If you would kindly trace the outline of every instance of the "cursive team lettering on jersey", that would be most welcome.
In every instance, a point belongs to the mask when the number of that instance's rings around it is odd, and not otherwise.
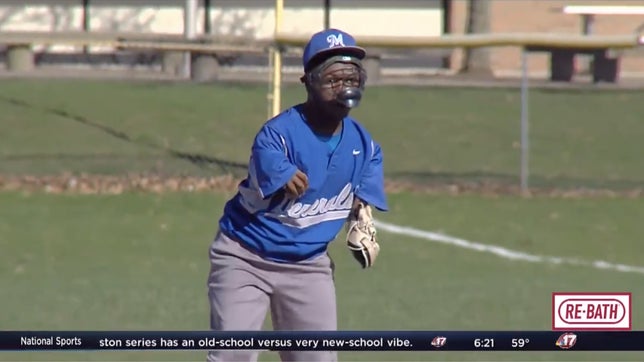
[[[353,202],[353,194],[351,191],[352,184],[348,183],[341,191],[339,194],[329,199],[323,198],[317,199],[311,204],[306,204],[292,201],[288,204],[286,212],[289,217],[294,218],[299,218],[317,215],[324,214],[330,211],[343,210],[350,210]]]
[[[267,217],[277,218],[281,223],[296,227],[301,228],[327,221],[347,218],[353,203],[354,196],[351,183],[347,183],[341,191],[336,195],[330,198],[319,198],[310,203],[297,202],[296,200],[286,200],[271,211],[266,213]]]

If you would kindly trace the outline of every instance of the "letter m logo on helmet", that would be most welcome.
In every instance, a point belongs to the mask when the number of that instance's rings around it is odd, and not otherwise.
[[[332,48],[340,46],[341,47],[345,47],[343,36],[342,34],[330,34],[326,39],[329,45],[329,48]]]

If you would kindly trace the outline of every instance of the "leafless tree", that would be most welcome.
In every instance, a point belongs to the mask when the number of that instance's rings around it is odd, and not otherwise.
[[[466,34],[473,34],[488,33],[490,30],[490,16],[491,0],[467,0],[467,5]],[[490,58],[490,49],[487,47],[481,47],[477,48],[466,48],[465,51],[461,72],[470,74],[491,75],[492,73]]]

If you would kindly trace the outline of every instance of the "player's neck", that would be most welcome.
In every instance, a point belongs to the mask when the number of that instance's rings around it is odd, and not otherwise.
[[[339,133],[342,129],[342,121],[344,117],[334,117],[327,114],[322,109],[318,109],[314,104],[308,102],[304,104],[303,111],[306,122],[316,134],[325,135],[331,135]]]

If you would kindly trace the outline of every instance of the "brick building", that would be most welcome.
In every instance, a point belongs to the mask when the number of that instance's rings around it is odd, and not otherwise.
[[[0,4],[0,32],[17,30],[28,31],[82,31],[84,22],[91,31],[126,31],[180,34],[184,32],[183,0],[95,0],[85,1],[91,8],[86,20],[83,11],[83,0],[2,0]],[[467,6],[467,0],[332,0],[331,26],[340,27],[357,35],[436,36],[446,33],[463,33],[465,29]],[[582,18],[578,15],[563,14],[562,9],[564,5],[644,5],[644,0],[489,0],[491,4],[491,32],[534,32],[580,34],[582,30]],[[205,16],[204,1],[200,0],[196,26],[199,34],[204,31],[205,17],[212,25],[211,33],[216,34],[260,38],[272,37],[274,25],[274,0],[212,0],[209,16]],[[308,34],[323,27],[323,0],[284,0],[283,31]],[[644,23],[644,16],[616,15],[596,16],[592,33],[601,34],[629,34]],[[517,47],[491,48],[492,69],[496,75],[514,75],[520,71],[520,51]],[[632,51],[623,55],[620,68],[623,76],[644,74],[644,56]],[[531,53],[528,70],[534,75],[543,76],[549,73],[549,55],[545,53]],[[449,63],[452,70],[460,68],[463,51],[458,49],[453,52]],[[70,51],[70,47],[50,46],[47,51]]]
[[[588,0],[584,1],[574,0],[491,0],[491,32],[537,32],[578,34],[582,33],[582,18],[578,15],[563,14],[562,9],[565,5],[644,5],[644,1],[638,0],[625,1],[619,0]],[[632,34],[638,26],[644,24],[644,16],[638,15],[600,15],[595,17],[593,28],[593,34],[613,35]],[[520,49],[509,47],[507,48],[495,48],[491,50],[491,60],[493,69],[496,74],[518,74],[520,70]],[[451,33],[463,33],[465,29],[467,1],[453,0],[449,9],[448,28]],[[644,75],[644,49],[639,55],[636,51],[626,52],[621,61],[621,73],[626,76],[631,75]],[[549,74],[549,56],[545,53],[536,53],[529,56],[529,71],[533,74]],[[462,61],[462,52],[456,50],[451,63],[452,69],[457,69]]]

